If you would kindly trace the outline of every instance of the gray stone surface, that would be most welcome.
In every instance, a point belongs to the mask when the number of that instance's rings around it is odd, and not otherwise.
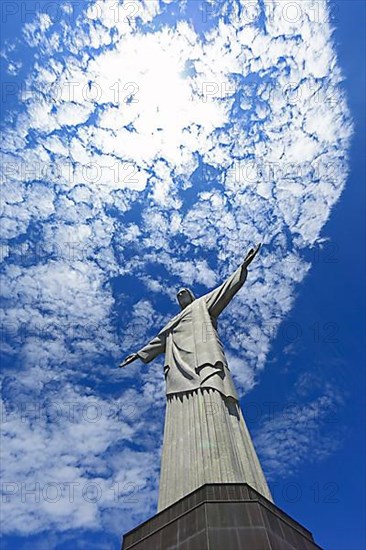
[[[247,428],[238,402],[231,398],[224,397],[220,392],[211,388],[200,389],[167,397],[167,402],[159,489],[158,512],[197,488],[207,483],[214,482],[224,483],[243,482],[248,483],[268,499],[272,498]]]
[[[183,498],[126,534],[123,539],[122,550],[294,550],[319,550],[320,548],[315,542],[310,532],[265,498],[247,484],[207,484]]]
[[[181,289],[177,296],[182,311],[172,318],[159,332],[157,336],[136,352],[127,356],[120,366],[124,367],[139,357],[144,363],[148,363],[161,354],[165,354],[164,372],[166,381],[166,391],[167,395],[180,393],[208,387],[218,390],[224,396],[238,399],[225,355],[223,346],[217,331],[217,318],[244,284],[247,277],[247,267],[253,260],[259,249],[260,244],[249,252],[242,265],[222,284],[208,293],[196,299],[191,291],[187,289]]]
[[[250,250],[241,266],[221,285],[197,299],[189,289],[181,289],[177,296],[181,310],[153,339],[136,353],[130,354],[120,366],[126,366],[138,358],[147,364],[160,354],[165,353],[165,370],[167,401],[159,492],[158,511],[162,510],[197,488],[209,482],[248,482],[268,499],[272,498],[242,414],[224,350],[217,331],[217,318],[244,284],[247,277],[247,268],[258,252],[260,245]],[[205,392],[209,392],[209,402],[205,401]]]

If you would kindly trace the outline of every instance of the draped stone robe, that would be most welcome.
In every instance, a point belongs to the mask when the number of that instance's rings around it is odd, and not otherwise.
[[[148,363],[160,354],[165,352],[165,370],[167,401],[159,489],[158,511],[162,510],[205,483],[248,483],[268,499],[272,498],[242,414],[237,394],[230,373],[222,344],[217,332],[217,318],[245,282],[247,275],[246,267],[240,266],[223,284],[201,297],[196,299],[168,322],[152,340],[136,353],[143,362]]]
[[[218,390],[222,395],[238,400],[238,396],[232,380],[222,344],[217,331],[217,318],[220,314],[243,285],[247,277],[247,269],[242,265],[221,285],[201,297],[196,299],[168,322],[160,331],[155,338],[136,353],[144,363],[150,362],[161,353],[165,353],[164,373],[166,380],[166,394],[170,395],[194,390],[200,388],[210,388]]]

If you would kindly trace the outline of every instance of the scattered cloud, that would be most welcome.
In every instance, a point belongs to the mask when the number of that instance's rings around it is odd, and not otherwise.
[[[339,448],[343,442],[345,435],[340,424],[339,411],[344,399],[337,390],[329,383],[324,386],[312,375],[306,374],[299,379],[292,397],[284,407],[278,403],[272,403],[272,410],[262,418],[258,428],[253,434],[257,450],[269,481],[285,478],[294,474],[305,464],[317,463],[323,461]],[[316,396],[308,394],[314,391],[316,387]]]
[[[7,531],[24,534],[89,526],[121,530],[120,520],[109,520],[120,503],[114,501],[112,483],[141,485],[144,498],[125,507],[124,528],[145,517],[156,496],[164,401],[162,362],[117,371],[115,367],[121,356],[154,335],[176,311],[175,289],[183,285],[208,291],[234,271],[254,243],[263,242],[262,252],[251,269],[245,286],[220,319],[221,338],[227,343],[228,357],[240,394],[252,389],[265,362],[275,333],[293,305],[294,293],[311,267],[302,253],[323,238],[322,229],[343,190],[348,174],[348,151],[352,128],[325,2],[316,17],[304,7],[298,17],[283,13],[281,2],[249,2],[204,3],[199,26],[187,18],[185,2],[180,4],[177,21],[167,17],[174,2],[141,1],[136,16],[112,10],[109,1],[89,2],[78,17],[64,3],[58,22],[45,12],[23,26],[23,45],[36,54],[24,81],[19,111],[8,111],[3,130],[3,219],[2,274],[5,375],[3,389],[6,420],[4,431],[5,453],[3,479],[15,484],[3,511]],[[293,412],[292,422],[279,416],[261,425],[255,438],[268,470],[281,466],[284,475],[306,458],[307,451],[327,412],[340,398],[327,386],[324,393]],[[41,404],[60,398],[84,405],[97,403],[100,410],[122,410],[125,402],[138,406],[139,414],[120,424],[105,413],[99,422],[58,418],[35,420],[20,414],[22,402]],[[91,479],[102,489],[102,497],[88,503],[80,492],[73,501],[21,500],[22,484],[76,482],[79,489]],[[25,70],[9,43],[5,52],[10,74]],[[330,442],[319,436],[318,459],[333,451]]]

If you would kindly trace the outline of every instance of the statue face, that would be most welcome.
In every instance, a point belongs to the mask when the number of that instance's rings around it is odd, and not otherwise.
[[[183,310],[186,307],[191,303],[192,303],[193,299],[188,289],[181,289],[177,294],[177,298],[180,305]]]

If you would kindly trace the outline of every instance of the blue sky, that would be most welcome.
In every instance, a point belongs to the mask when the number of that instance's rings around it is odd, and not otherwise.
[[[365,546],[364,510],[365,458],[364,296],[365,142],[364,2],[319,2],[177,2],[148,0],[111,8],[111,2],[3,2],[1,58],[2,92],[2,409],[3,548],[98,549],[119,548],[121,534],[154,514],[156,509],[165,399],[162,357],[146,366],[135,363],[122,372],[115,368],[123,356],[140,348],[178,310],[175,289],[189,285],[198,296],[218,284],[236,268],[254,242],[264,244],[243,288],[220,319],[220,329],[245,416],[277,505],[312,531],[318,543],[328,550],[362,550]],[[35,4],[42,6],[38,14],[28,13]]]

